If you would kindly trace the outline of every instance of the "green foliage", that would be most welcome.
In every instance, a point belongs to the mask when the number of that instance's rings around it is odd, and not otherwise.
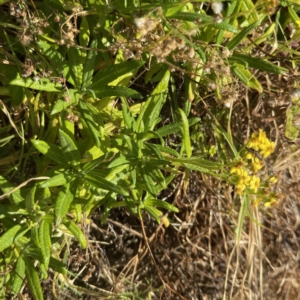
[[[252,46],[272,45],[274,35],[278,41],[289,24],[299,25],[297,2],[281,1],[281,5],[288,6],[288,14],[283,17],[279,9],[270,27],[260,25],[270,19],[264,3],[252,1],[230,1],[222,19],[208,15],[201,2],[165,1],[143,1],[141,8],[138,1],[79,1],[45,0],[13,2],[0,1],[0,14],[1,38],[6,41],[5,47],[0,47],[0,86],[2,121],[0,131],[0,187],[3,193],[0,204],[0,251],[2,255],[0,259],[0,297],[17,295],[26,281],[34,299],[44,299],[40,281],[48,277],[49,268],[59,273],[67,274],[66,266],[59,258],[64,244],[69,242],[68,236],[75,237],[83,249],[89,245],[83,226],[90,215],[100,207],[102,211],[101,223],[105,222],[111,209],[123,206],[135,216],[142,219],[144,211],[160,223],[164,211],[179,212],[176,207],[160,198],[160,194],[172,181],[177,174],[195,170],[227,181],[229,160],[239,155],[230,135],[217,123],[210,128],[219,138],[220,151],[213,161],[205,155],[195,153],[190,128],[200,124],[200,118],[190,118],[191,102],[200,99],[199,86],[205,90],[204,97],[212,91],[218,99],[222,99],[222,91],[235,81],[241,81],[246,87],[262,92],[262,87],[256,75],[256,70],[283,75],[287,70],[268,57],[256,57]],[[299,111],[295,104],[288,112],[287,137],[294,139],[299,133],[293,122]],[[172,84],[177,81],[178,72],[184,80],[185,96],[180,105]],[[181,140],[178,148],[165,141],[173,136]],[[240,231],[244,215],[240,215],[239,226]],[[261,30],[260,36],[256,38],[256,30]],[[246,201],[243,197],[243,214]],[[166,107],[170,110],[164,118]],[[161,122],[163,118],[168,119],[168,123]],[[10,117],[14,110],[17,117]]]

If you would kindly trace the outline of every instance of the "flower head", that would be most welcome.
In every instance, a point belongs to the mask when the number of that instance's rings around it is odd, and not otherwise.
[[[249,187],[254,193],[258,193],[257,192],[260,186],[260,178],[256,176],[252,176],[251,181],[249,183]]]

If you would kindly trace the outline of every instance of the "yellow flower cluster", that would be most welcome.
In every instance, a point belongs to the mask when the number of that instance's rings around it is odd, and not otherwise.
[[[240,166],[235,167],[231,167],[230,174],[236,174],[238,178],[238,181],[236,185],[236,190],[239,195],[242,195],[245,189],[248,188],[254,193],[258,193],[257,192],[260,186],[260,178],[254,175],[252,176],[248,173],[247,169],[240,165]]]
[[[257,174],[264,166],[263,160],[254,152],[250,152],[249,149],[257,150],[265,159],[274,152],[274,143],[267,138],[265,132],[261,130],[257,133],[253,133],[251,137],[245,145],[248,150],[242,150],[241,159],[232,166],[230,170],[230,174],[233,175],[232,180],[235,186],[237,194],[241,195],[246,192],[249,195],[253,205],[258,205],[264,203],[265,206],[270,207],[273,203],[277,202],[277,195],[271,191],[272,187],[277,180],[277,178],[273,176],[268,178],[264,177],[261,182],[262,173]]]
[[[264,158],[266,158],[271,154],[274,152],[274,148],[275,146],[274,142],[272,142],[266,137],[266,133],[260,129],[259,132],[260,133],[253,133],[251,137],[247,143],[246,142],[246,147],[251,148],[255,150],[260,152],[261,156],[262,154]]]

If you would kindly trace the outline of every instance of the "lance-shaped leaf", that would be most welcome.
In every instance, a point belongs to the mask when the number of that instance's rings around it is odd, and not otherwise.
[[[50,187],[61,186],[65,184],[69,181],[69,176],[67,174],[63,173],[60,173],[56,175],[42,183],[39,185],[43,188],[47,188]]]
[[[166,71],[162,79],[144,104],[137,120],[137,127],[140,132],[146,132],[152,130],[156,124],[157,119],[159,115],[163,105],[165,103],[167,95],[170,76],[170,72]]]
[[[158,134],[158,135],[162,137],[173,134],[174,133],[179,132],[182,127],[182,122],[177,122],[175,123],[169,124],[161,127],[154,132]],[[189,127],[194,125],[200,121],[202,119],[198,118],[190,118],[189,120],[188,118],[188,123]]]
[[[182,120],[182,129],[183,139],[183,143],[186,153],[187,157],[190,158],[192,154],[191,142],[190,140],[189,127],[188,120],[183,110],[179,108],[179,112]]]
[[[156,208],[152,206],[145,206],[144,209],[155,219],[158,224],[160,224],[160,217],[164,214],[161,211]]]
[[[85,236],[81,230],[73,221],[69,220],[66,218],[65,217],[63,223],[67,228],[74,236],[78,241],[83,249],[85,249],[87,246],[87,241]]]
[[[30,78],[16,78],[10,82],[10,85],[12,85],[24,87],[29,88],[34,90],[38,90],[48,92],[62,92],[62,85],[58,83],[54,83],[49,80],[48,78],[41,78],[40,80],[36,81],[34,79]]]
[[[261,93],[262,93],[263,89],[261,85],[255,76],[247,69],[242,65],[240,64],[235,63],[235,64],[231,69],[236,76],[241,80],[242,80],[247,87],[254,89]]]
[[[227,43],[226,47],[231,51],[238,46],[249,33],[255,28],[259,25],[260,21],[258,21],[254,23],[243,29],[240,33],[236,35]]]
[[[14,295],[19,293],[22,286],[25,275],[25,263],[22,257],[23,256],[19,256],[13,272],[12,271],[12,276],[10,280],[10,284],[9,284],[12,294]]]
[[[112,182],[107,180],[97,173],[97,171],[91,171],[85,176],[85,180],[97,188],[117,193],[121,195],[127,196],[129,195],[127,191],[120,186]]]
[[[100,130],[99,126],[94,120],[92,116],[92,114],[85,102],[81,101],[79,103],[79,107],[81,115],[81,116],[87,125],[88,128],[90,132],[90,135],[93,139],[97,147],[100,148]]]
[[[169,211],[175,212],[178,213],[179,211],[176,207],[169,203],[168,202],[156,199],[148,199],[144,201],[144,205],[150,207],[155,207],[155,206],[163,208]]]
[[[46,269],[48,269],[49,264],[50,260],[51,248],[51,225],[48,221],[43,219],[40,224],[39,229],[38,236],[39,234],[39,242],[41,249],[41,250],[43,257],[43,263]]]
[[[25,271],[26,275],[27,283],[29,287],[31,294],[34,300],[43,300],[43,294],[38,273],[32,261],[28,258],[24,256],[23,258],[25,262],[26,267]]]
[[[90,89],[95,90],[100,90],[100,89],[119,77],[128,73],[130,74],[131,73],[135,70],[144,65],[144,61],[138,61],[135,60],[131,61],[126,61],[119,64],[116,64],[108,67],[101,70],[94,76],[92,85],[88,88]]]
[[[63,217],[65,217],[67,212],[68,212],[70,205],[71,204],[74,197],[70,190],[70,184],[67,184],[63,186],[59,192],[55,203],[55,208],[56,226],[59,225]]]
[[[72,138],[67,134],[61,130],[59,128],[59,139],[63,154],[69,163],[75,165],[80,163],[81,156],[79,151]]]
[[[130,88],[119,86],[105,86],[98,89],[93,89],[93,90],[97,97],[101,98],[102,97],[118,96],[119,97],[134,98],[141,99],[143,98],[141,94],[138,92]]]
[[[9,247],[13,244],[16,237],[18,233],[22,227],[23,226],[19,225],[20,224],[16,225],[4,232],[5,233],[1,235],[0,240],[0,252],[1,252],[5,249]]]
[[[65,164],[67,163],[65,157],[61,148],[56,145],[43,141],[31,139],[31,142],[36,149],[41,153],[58,163],[61,164]]]
[[[82,88],[80,89],[84,89],[87,87],[91,85],[94,71],[95,67],[95,63],[97,54],[97,51],[91,49],[97,49],[98,45],[98,40],[99,39],[95,38],[91,41],[90,46],[91,50],[88,51],[84,66],[83,65],[83,69]]]
[[[180,12],[171,16],[172,19],[176,19],[188,21],[195,21],[201,19],[201,24],[204,25],[209,25],[213,27],[218,29],[222,29],[230,32],[237,33],[238,29],[235,27],[225,22],[215,22],[214,18],[208,15],[190,12]]]
[[[242,54],[234,54],[228,58],[230,64],[234,64],[234,62],[241,63],[241,62],[245,63],[250,67],[263,71],[270,73],[281,74],[289,70],[285,69],[287,68],[279,67],[270,62],[257,57],[252,57],[248,55]]]

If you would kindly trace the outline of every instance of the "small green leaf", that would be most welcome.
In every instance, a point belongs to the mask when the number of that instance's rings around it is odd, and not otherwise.
[[[74,47],[70,47],[67,54],[68,54],[68,59],[70,67],[70,75],[75,84],[75,88],[79,91],[82,85],[83,71],[83,66],[85,59],[85,51]]]
[[[101,98],[102,97],[108,97],[113,96],[124,97],[129,98],[129,97],[138,99],[142,99],[143,97],[140,93],[132,89],[126,87],[118,86],[102,86],[104,87],[100,87],[100,89],[93,89],[93,90],[97,97]]]
[[[45,155],[54,161],[58,163],[63,165],[66,164],[66,160],[61,149],[61,148],[56,145],[43,141],[31,139],[31,142],[36,149],[41,153]]]
[[[63,154],[69,163],[73,165],[76,165],[80,163],[81,156],[79,151],[73,140],[72,140],[70,136],[61,130],[59,128],[59,139]]]
[[[279,67],[270,62],[257,57],[252,57],[248,55],[242,54],[234,54],[228,58],[229,61],[232,65],[235,61],[236,62],[238,63],[243,62],[247,63],[248,66],[268,73],[283,74],[283,73],[289,71],[285,68],[281,67]]]
[[[65,217],[68,211],[74,197],[74,196],[70,191],[70,186],[71,185],[67,184],[63,186],[59,192],[55,203],[55,210],[56,226],[59,225],[63,217]]]
[[[160,224],[160,217],[164,214],[161,211],[156,208],[152,206],[145,206],[144,209],[155,219],[158,224]]]
[[[90,37],[90,31],[88,22],[86,17],[84,16],[83,16],[80,24],[79,41],[81,46],[86,47],[88,46]]]
[[[170,124],[161,127],[155,131],[158,135],[162,137],[173,134],[174,133],[179,132],[183,125],[182,126],[182,122],[178,122]],[[189,127],[194,125],[200,121],[202,119],[198,118],[190,118],[192,119],[188,119],[188,121]]]
[[[183,142],[187,156],[187,158],[190,158],[192,154],[191,142],[190,140],[189,127],[188,120],[183,110],[179,108],[179,110],[178,108],[182,121],[182,128],[183,138]]]
[[[247,69],[242,65],[240,64],[235,64],[231,69],[236,76],[241,80],[242,80],[247,87],[257,90],[258,92],[262,93],[263,89],[261,85],[254,75]]]
[[[85,102],[81,101],[79,103],[79,107],[81,115],[81,118],[83,118],[90,132],[90,136],[92,137],[95,144],[99,149],[100,147],[100,130],[99,126],[94,120],[92,116],[92,114]]]
[[[259,25],[260,21],[258,21],[254,23],[243,29],[240,33],[236,35],[227,43],[226,47],[231,51],[238,46],[249,33],[255,28]]]
[[[225,22],[222,22],[218,23],[214,21],[214,18],[205,14],[201,14],[192,12],[180,12],[171,16],[172,19],[176,19],[188,21],[195,21],[201,19],[201,24],[202,26],[209,25],[215,28],[224,30],[235,33],[238,33],[238,29],[235,27]]]
[[[132,72],[143,65],[146,62],[133,60],[134,61],[126,61],[119,64],[116,64],[100,70],[95,76],[94,76],[92,85],[89,88],[93,90],[99,90],[99,91],[108,84],[119,77],[128,73]]]
[[[59,186],[61,186],[67,183],[68,182],[68,178],[66,174],[62,173],[60,173],[56,175],[40,184],[41,187],[44,188]]]
[[[67,228],[74,236],[78,241],[83,249],[85,249],[87,246],[87,241],[85,236],[78,226],[72,221],[67,219],[68,218],[64,218],[63,224],[64,224]]]
[[[51,256],[50,258],[49,267],[55,271],[60,273],[66,275],[67,273],[66,265],[62,262],[55,258]]]
[[[145,165],[141,167],[141,174],[144,182],[146,186],[147,191],[152,195],[156,195],[155,184],[153,179],[151,175],[151,170]]]
[[[137,127],[140,132],[146,132],[152,130],[156,124],[157,119],[159,115],[163,105],[165,103],[167,95],[170,76],[170,72],[166,71],[162,79],[156,87],[150,96],[146,101],[143,106],[137,120]],[[145,125],[143,129],[142,123]]]
[[[23,258],[25,262],[26,268],[25,270],[27,282],[28,285],[32,296],[34,300],[42,300],[44,299],[39,277],[38,273],[32,261],[28,258],[24,256]]]
[[[25,198],[25,202],[26,208],[30,215],[32,215],[34,211],[35,202],[35,198],[36,186],[34,186],[26,196]]]
[[[130,164],[132,162],[126,158],[126,157],[122,155],[118,157],[112,161],[111,161],[107,167],[109,170],[109,168],[113,168],[118,166],[126,164]]]
[[[11,246],[14,242],[15,238],[22,227],[21,225],[16,225],[11,228],[3,233],[0,237],[0,252],[1,252],[5,249]]]
[[[47,221],[43,219],[40,224],[39,229],[39,242],[41,249],[41,250],[43,257],[43,263],[46,269],[48,269],[49,264],[50,260],[51,248],[51,224]]]
[[[20,189],[18,189],[12,193],[11,194],[10,192],[17,187],[9,181],[4,177],[1,174],[0,176],[0,187],[3,192],[4,193],[10,193],[8,196],[7,196],[11,201],[12,203],[16,204],[21,202],[25,199],[21,196]]]
[[[161,200],[155,199],[148,199],[144,201],[145,208],[147,206],[151,207],[155,206],[163,208],[169,211],[175,212],[178,213],[179,211],[176,207],[167,202]]]
[[[121,195],[128,196],[129,194],[126,190],[114,183],[107,180],[100,175],[95,171],[91,171],[85,176],[85,180],[97,188],[113,192],[117,193]]]
[[[88,51],[85,63],[83,67],[83,72],[82,85],[81,89],[83,90],[89,86],[91,85],[94,71],[95,67],[96,58],[97,56],[97,52],[96,50],[92,50],[93,49],[97,49],[98,45],[98,40],[99,39],[95,38],[91,41],[90,45],[90,49],[91,47],[92,49]]]
[[[30,89],[43,91],[50,92],[62,92],[62,88],[61,84],[52,82],[47,78],[42,78],[37,81],[31,78],[16,78],[10,82],[10,85],[20,86],[23,87],[30,88]]]

